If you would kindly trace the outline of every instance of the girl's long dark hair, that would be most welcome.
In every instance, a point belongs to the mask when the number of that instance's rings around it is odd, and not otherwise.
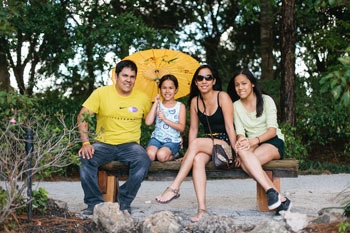
[[[218,75],[218,74],[214,68],[207,64],[205,64],[198,67],[193,76],[190,88],[190,93],[188,101],[188,106],[190,106],[191,102],[192,99],[197,96],[200,96],[200,93],[198,88],[195,82],[199,72],[203,69],[206,68],[210,70],[213,76],[213,77],[216,81],[215,85],[213,87],[214,90],[222,91],[221,80]]]
[[[177,78],[174,75],[168,74],[163,76],[162,77],[159,82],[158,86],[159,90],[162,86],[163,82],[167,80],[171,80],[174,84],[175,88],[178,89],[178,82]]]
[[[227,92],[230,96],[233,102],[240,99],[235,89],[235,84],[234,82],[236,77],[241,74],[245,75],[250,81],[253,85],[254,85],[253,90],[256,95],[257,99],[256,108],[256,117],[260,117],[262,115],[263,109],[263,104],[262,91],[259,86],[257,80],[253,74],[247,69],[244,69],[234,75],[232,79],[230,80],[227,88]]]

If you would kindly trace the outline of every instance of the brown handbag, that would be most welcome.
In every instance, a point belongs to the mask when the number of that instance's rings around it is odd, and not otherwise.
[[[214,141],[213,135],[211,129],[207,115],[205,115],[206,117],[207,122],[211,138],[212,138],[213,143],[212,160],[214,163],[216,168],[221,169],[228,169],[234,167],[234,162],[236,155],[234,151],[232,150],[231,146],[225,144],[221,145],[219,144],[215,144]]]

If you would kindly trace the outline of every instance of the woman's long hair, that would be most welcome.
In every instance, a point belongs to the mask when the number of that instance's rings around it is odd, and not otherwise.
[[[244,69],[234,75],[232,79],[230,80],[227,88],[227,92],[230,96],[233,102],[234,102],[240,99],[240,98],[237,93],[235,87],[235,82],[234,82],[236,77],[241,74],[245,75],[250,81],[253,85],[254,85],[253,90],[257,98],[256,109],[256,117],[260,117],[262,115],[263,109],[263,104],[262,92],[259,85],[258,84],[257,80],[253,74],[247,69]]]
[[[199,96],[200,96],[200,92],[195,82],[199,72],[203,69],[206,68],[210,70],[213,76],[213,77],[216,81],[215,85],[213,86],[213,90],[217,90],[220,91],[222,90],[221,81],[216,71],[214,68],[207,64],[205,64],[198,67],[193,76],[190,88],[190,93],[188,101],[188,105],[190,108],[191,101],[194,97]]]

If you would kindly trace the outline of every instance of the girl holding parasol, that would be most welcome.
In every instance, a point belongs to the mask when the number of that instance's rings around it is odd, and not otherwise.
[[[151,161],[157,160],[161,162],[171,161],[180,149],[181,138],[180,137],[180,133],[184,131],[186,122],[186,109],[184,104],[175,100],[175,95],[178,89],[178,82],[175,76],[168,74],[161,78],[158,85],[163,100],[161,102],[159,94],[155,97],[155,101],[145,120],[146,125],[152,125],[156,120],[156,125],[146,149]]]

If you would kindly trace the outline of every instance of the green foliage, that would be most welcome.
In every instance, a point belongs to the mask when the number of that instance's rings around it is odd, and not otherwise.
[[[338,232],[341,233],[346,233],[350,232],[350,222],[340,222],[338,225]]]
[[[46,213],[46,202],[48,199],[48,195],[47,197],[48,192],[43,188],[41,187],[37,190],[33,190],[32,195],[33,193],[33,201],[32,199],[33,208],[37,210],[41,213],[43,214]]]
[[[15,116],[17,121],[21,122],[26,119],[27,115],[30,115],[33,111],[34,108],[38,106],[37,104],[37,100],[33,98],[31,98],[25,95],[20,95],[16,93],[13,91],[5,92],[7,91],[0,91],[0,103],[2,110],[1,112],[0,110],[0,119],[9,121],[12,117],[13,119]]]
[[[170,47],[170,44],[174,43],[174,34],[171,30],[164,27],[155,29],[156,24],[147,25],[148,21],[142,19],[144,11],[139,12],[140,4],[134,7],[133,1],[119,2],[115,6],[114,3],[109,3],[93,4],[88,1],[72,1],[70,10],[71,15],[79,16],[79,20],[75,20],[75,16],[69,19],[72,31],[70,41],[76,55],[74,62],[70,62],[65,65],[66,70],[61,70],[59,74],[60,80],[57,84],[61,89],[62,93],[68,93],[72,97],[87,97],[93,90],[95,85],[99,86],[104,84],[111,79],[109,75],[101,75],[107,70],[111,71],[114,65],[106,60],[106,56],[113,56],[114,62],[128,56],[131,48],[138,50],[154,48]],[[158,6],[154,11],[161,10]],[[141,4],[148,4],[142,0]],[[157,17],[153,15],[147,18]],[[151,0],[150,4],[154,3]]]
[[[350,217],[350,199],[346,204],[344,208],[344,214],[346,217]]]
[[[350,132],[350,127],[348,123],[349,112],[345,110],[347,109],[337,108],[336,103],[329,98],[317,95],[315,92],[314,95],[304,106],[304,107],[298,110],[298,118],[300,119],[297,123],[297,130],[299,134],[303,135],[303,141],[307,147],[322,147],[326,146],[328,147],[334,145],[337,141],[337,145],[342,145],[339,149],[345,150],[344,145],[349,142]]]
[[[0,9],[0,35],[3,34],[7,34],[12,33],[16,31],[9,21],[9,16],[14,15],[18,16],[18,12],[17,9],[18,7],[21,3],[17,1],[9,1],[1,0],[0,3],[0,4],[2,7]]]
[[[325,76],[319,81],[322,86],[321,93],[325,93],[330,91],[333,97],[337,102],[341,106],[345,107],[345,109],[350,109],[350,56],[344,56],[339,58],[338,57],[339,62],[343,65],[340,68],[332,72]],[[350,46],[344,51],[350,54]]]
[[[62,125],[62,119],[68,121],[67,127],[71,128],[76,125],[76,118],[71,119],[71,113],[57,107],[59,101],[62,105],[59,106],[75,106],[67,104],[67,100],[58,98],[49,104],[48,99],[44,99],[19,94],[12,91],[10,92],[0,92],[0,101],[3,111],[0,111],[0,132],[8,131],[7,133],[9,137],[13,134],[13,138],[9,139],[10,141],[1,141],[1,149],[5,154],[0,156],[10,156],[11,153],[21,156],[25,154],[23,138],[24,139],[26,128],[34,122],[41,122],[33,125],[33,130],[39,137],[34,139],[34,150],[43,149],[40,147],[47,148],[40,152],[43,157],[39,162],[42,167],[49,161],[53,160],[56,154],[60,153],[60,148],[68,146],[67,154],[62,159],[62,163],[68,164],[71,163],[78,165],[80,162],[77,156],[78,144],[72,144],[70,138],[63,136],[67,131]],[[67,171],[67,167],[56,167],[52,166],[42,170],[35,176],[40,179],[50,177],[54,174],[64,175]],[[47,143],[56,138],[59,142],[56,150],[51,150],[52,145]],[[11,120],[15,120],[8,129],[6,128]]]
[[[289,124],[283,124],[281,127],[282,133],[284,134],[285,144],[285,158],[294,158],[298,160],[300,164],[304,163],[304,161],[307,157],[307,150],[305,146],[302,142],[302,137],[299,135],[297,135],[297,131],[296,127],[293,127]]]
[[[0,209],[4,209],[5,205],[6,207],[8,195],[8,191],[4,189],[0,186]]]
[[[338,164],[334,164],[326,162],[317,161],[305,160],[304,162],[299,164],[300,173],[303,174],[321,174],[325,173],[329,174],[330,173],[334,174],[345,173],[350,173],[350,165]]]
[[[348,4],[348,1],[346,0],[318,0],[314,1],[314,6],[316,11],[319,11],[327,7],[334,7]]]

